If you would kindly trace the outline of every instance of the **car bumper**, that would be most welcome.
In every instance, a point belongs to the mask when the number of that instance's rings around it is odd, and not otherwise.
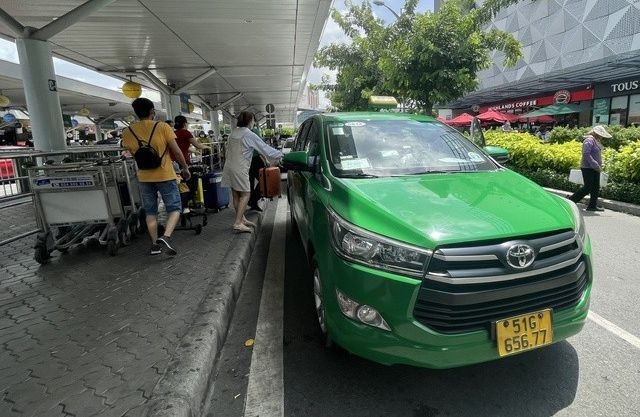
[[[414,304],[422,281],[388,273],[345,261],[331,253],[326,253],[320,264],[325,290],[327,323],[331,338],[349,352],[376,362],[389,365],[400,364],[432,368],[451,368],[499,359],[496,342],[488,330],[478,330],[461,333],[440,333],[418,322],[413,315]],[[584,325],[588,313],[592,280],[590,276],[588,282],[578,302],[571,307],[553,311],[553,343],[558,342],[578,333]],[[390,327],[391,331],[375,328],[353,320],[343,315],[338,305],[335,293],[336,289],[361,304],[366,304],[377,309]],[[588,270],[591,275],[590,258],[585,254]]]

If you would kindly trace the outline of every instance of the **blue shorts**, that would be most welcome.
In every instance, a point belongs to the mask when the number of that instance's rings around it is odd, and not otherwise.
[[[161,194],[167,213],[171,213],[176,211],[181,212],[182,208],[181,198],[176,180],[168,180],[170,181],[158,182],[139,182],[142,199],[142,204],[146,215],[154,216],[158,214],[158,192]]]

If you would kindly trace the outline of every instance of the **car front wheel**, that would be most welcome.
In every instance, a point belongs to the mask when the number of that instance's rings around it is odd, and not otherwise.
[[[324,296],[323,285],[320,272],[316,260],[315,256],[314,256],[311,263],[313,282],[314,304],[317,319],[320,330],[322,334],[322,341],[325,347],[332,347],[332,341],[328,333],[326,319],[325,297]]]

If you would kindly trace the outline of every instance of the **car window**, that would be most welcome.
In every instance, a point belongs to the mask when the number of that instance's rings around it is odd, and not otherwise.
[[[380,176],[407,175],[437,172],[466,172],[488,170],[494,170],[498,168],[480,149],[455,130],[441,124],[427,121],[401,120],[368,120],[330,123],[327,127],[329,158],[332,167],[337,174],[352,175],[356,173]]]
[[[318,122],[313,120],[307,134],[307,139],[305,142],[304,150],[307,151],[310,156],[314,156],[318,155],[318,147],[319,135],[320,131]]]
[[[306,136],[309,128],[311,120],[309,120],[304,123],[301,127],[297,136],[295,146],[294,144],[293,151],[302,151],[306,140]]]

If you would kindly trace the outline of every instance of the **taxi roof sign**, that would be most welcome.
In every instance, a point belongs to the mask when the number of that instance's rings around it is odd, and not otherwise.
[[[391,96],[369,96],[369,104],[376,107],[385,107],[394,108],[398,106],[398,103],[395,97]]]

